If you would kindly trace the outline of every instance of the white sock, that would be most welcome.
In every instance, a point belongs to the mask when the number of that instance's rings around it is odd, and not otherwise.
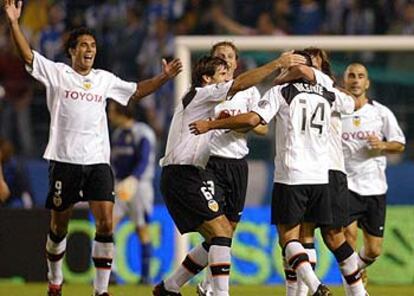
[[[345,292],[345,296],[349,296],[353,295],[351,293],[349,284],[348,284],[342,274],[341,277],[343,285]]]
[[[307,254],[309,258],[309,261],[311,265],[313,270],[315,270],[315,268],[317,260],[317,256],[315,248],[313,243],[308,243],[303,245]],[[296,296],[307,296],[308,294],[309,289],[305,282],[300,278],[298,278],[297,285],[297,291]]]
[[[321,283],[314,272],[309,262],[309,258],[305,250],[300,242],[296,241],[289,241],[285,246],[285,251],[286,257],[290,266],[296,271],[298,278],[301,278],[306,284],[309,288],[312,294],[313,294],[317,291],[318,287]]]
[[[205,243],[204,243],[197,246],[190,251],[182,263],[169,278],[167,278],[164,282],[165,287],[167,291],[178,293],[181,287],[205,267],[207,266],[208,262],[208,250],[209,246]]]
[[[345,241],[339,248],[333,251],[333,253],[339,265],[342,275],[345,280],[345,288],[347,295],[356,296],[365,296],[366,293],[361,279],[360,271],[358,267],[358,256],[353,250],[351,246]]]
[[[92,257],[96,271],[96,275],[93,283],[95,292],[99,294],[103,293],[108,291],[108,288],[111,271],[112,263],[114,252],[114,247],[113,238],[111,234],[106,236],[102,235],[96,235],[95,239],[92,246]]]
[[[48,273],[47,275],[49,283],[56,285],[61,285],[63,281],[63,276],[62,267],[64,255],[66,250],[66,246],[67,242],[66,237],[60,238],[50,232],[47,237],[46,248],[47,261],[48,269]]]
[[[210,268],[207,268],[205,273],[203,281],[201,282],[201,286],[207,291],[211,291],[212,289],[212,276]]]
[[[212,240],[209,252],[209,267],[211,271],[212,275],[213,283],[213,295],[218,296],[229,296],[229,281],[231,262],[231,239],[224,237],[216,237],[212,239]]]
[[[361,270],[374,263],[376,259],[376,258],[369,257],[366,255],[366,251],[364,245],[359,252],[357,260],[358,264],[358,268]]]
[[[297,276],[295,271],[289,267],[289,266],[285,257],[283,257],[283,263],[285,274],[285,282],[286,296],[296,296],[297,290]]]

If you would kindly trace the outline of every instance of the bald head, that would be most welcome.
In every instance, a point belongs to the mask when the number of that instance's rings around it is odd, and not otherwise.
[[[344,75],[344,85],[347,90],[351,92],[354,96],[359,97],[365,97],[370,84],[367,68],[363,64],[357,63],[351,63],[346,69]]]

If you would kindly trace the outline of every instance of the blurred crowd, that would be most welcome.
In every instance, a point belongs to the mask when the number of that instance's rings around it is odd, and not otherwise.
[[[21,23],[25,34],[29,39],[33,48],[48,58],[57,61],[68,62],[63,49],[64,40],[71,28],[86,25],[95,32],[98,42],[98,53],[95,68],[109,69],[124,79],[136,81],[155,75],[161,71],[161,58],[174,56],[174,37],[178,35],[206,35],[223,34],[246,35],[308,35],[331,34],[363,35],[376,34],[414,34],[414,1],[402,0],[223,0],[84,0],[32,0],[25,2]],[[19,155],[32,157],[41,155],[47,140],[48,120],[43,87],[35,83],[27,74],[22,63],[16,55],[13,44],[10,40],[5,16],[0,15],[0,138],[9,140]],[[149,99],[143,100],[139,107],[137,117],[151,125],[160,139],[165,138],[174,107],[173,92],[173,83],[168,83]]]

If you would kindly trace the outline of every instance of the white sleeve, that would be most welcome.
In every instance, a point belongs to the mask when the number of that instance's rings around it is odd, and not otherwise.
[[[269,123],[277,113],[280,107],[280,99],[281,97],[280,86],[276,86],[268,90],[252,109],[252,111],[258,114],[262,119],[265,123]]]
[[[110,73],[113,77],[111,79],[111,84],[107,92],[107,97],[112,99],[116,101],[122,105],[127,105],[129,100],[133,94],[137,91],[137,83],[133,82],[129,82],[125,81],[114,75]]]
[[[333,88],[329,90],[332,90],[335,94],[335,100],[333,106],[333,110],[341,114],[349,115],[353,113],[355,109],[355,102],[353,98],[345,93],[335,88]]]
[[[223,101],[227,99],[227,95],[234,82],[232,79],[231,81],[220,83],[208,85],[202,89],[205,89],[208,93],[208,100],[211,101],[216,101],[218,102]]]
[[[257,105],[257,104],[261,98],[261,97],[260,93],[256,87],[251,87],[250,90],[250,96],[248,99],[247,111],[251,111],[253,107]]]
[[[314,72],[315,78],[316,83],[317,83],[325,87],[326,88],[332,88],[334,83],[332,79],[330,77],[319,70],[312,68],[313,72]]]
[[[384,106],[381,106],[383,110],[382,111],[383,124],[382,131],[386,139],[386,141],[390,142],[393,141],[398,142],[402,144],[406,143],[405,137],[399,125],[395,116],[392,112],[391,110]]]
[[[32,65],[25,65],[26,71],[34,78],[39,81],[46,86],[54,85],[58,85],[59,64],[52,61],[46,58],[36,51],[33,50],[33,61]]]

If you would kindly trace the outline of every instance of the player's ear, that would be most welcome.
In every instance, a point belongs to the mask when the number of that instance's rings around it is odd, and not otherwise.
[[[370,81],[371,80],[367,79],[366,87],[365,90],[368,90],[370,86]]]
[[[71,57],[75,55],[75,49],[73,48],[69,48],[68,51],[71,58],[73,58]]]
[[[202,75],[202,79],[204,83],[205,84],[209,84],[211,82],[212,78],[211,76],[206,75]]]

